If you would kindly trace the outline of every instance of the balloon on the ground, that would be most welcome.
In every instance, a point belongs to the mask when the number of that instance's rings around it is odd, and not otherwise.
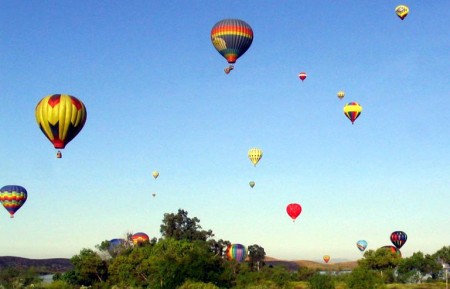
[[[287,204],[286,210],[288,215],[295,221],[297,217],[301,214],[302,210],[302,208],[300,204],[296,203],[292,203],[288,205]]]
[[[409,11],[409,7],[405,5],[398,5],[395,9],[395,11],[398,17],[402,20],[408,15]]]
[[[355,121],[360,115],[363,109],[362,108],[359,103],[355,102],[350,102],[345,105],[343,109],[345,115],[352,123],[352,125]]]
[[[401,258],[402,256],[400,249],[396,248],[395,246],[387,245],[382,247],[380,247],[387,250],[393,253],[395,253],[399,255]]]
[[[326,262],[324,263],[328,263],[330,259],[330,256],[329,255],[324,255],[323,258],[323,260]]]
[[[407,235],[405,232],[401,231],[395,231],[391,233],[390,238],[391,242],[395,245],[395,247],[399,249],[404,245],[407,240]]]
[[[5,209],[9,212],[11,218],[13,218],[15,213],[23,206],[27,199],[27,191],[24,187],[17,185],[6,185],[0,189],[0,201]]]
[[[142,243],[145,242],[149,241],[149,236],[146,234],[142,232],[138,232],[138,233],[133,234],[131,238],[133,243],[133,244],[137,245]]]
[[[244,261],[247,255],[247,251],[245,247],[241,244],[231,244],[233,245],[229,245],[226,250],[226,255],[229,261],[230,260],[235,260],[240,263]]]
[[[261,149],[257,148],[251,148],[248,152],[248,156],[250,160],[253,164],[255,166],[256,166],[258,162],[259,162],[263,155],[263,153]]]
[[[35,117],[40,129],[53,145],[57,149],[64,149],[67,144],[77,136],[85,124],[87,116],[87,112],[85,106],[82,101],[73,96],[65,94],[55,94],[53,95],[49,95],[40,100],[35,109]]]
[[[358,249],[362,252],[366,249],[368,244],[367,241],[363,240],[358,240],[356,244]]]

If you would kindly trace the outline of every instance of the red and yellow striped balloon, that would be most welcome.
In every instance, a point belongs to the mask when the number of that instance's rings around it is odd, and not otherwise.
[[[73,96],[65,94],[55,94],[44,97],[37,105],[35,111],[36,120],[41,130],[54,146],[57,149],[63,149],[81,130],[86,122],[87,112],[84,104],[80,100]]]

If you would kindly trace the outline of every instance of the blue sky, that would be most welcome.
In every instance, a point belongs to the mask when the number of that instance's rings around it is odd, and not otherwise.
[[[404,257],[416,252],[433,253],[449,243],[450,165],[450,1],[315,1],[118,1],[0,1],[0,91],[1,185],[22,184],[28,191],[28,200],[12,220],[4,209],[0,215],[0,256],[12,255],[33,258],[70,257],[105,240],[122,237],[128,232],[145,232],[151,237],[160,237],[159,229],[164,213],[175,213],[180,207],[199,219],[203,229],[212,229],[216,238],[246,245],[260,244],[269,256],[287,259],[321,260],[323,255],[354,260],[361,257],[355,241],[366,239],[370,250],[389,244],[391,231],[402,230],[408,234],[408,240],[402,249]],[[36,103],[47,94],[66,93],[77,97],[86,104],[88,115],[85,127],[63,152],[63,159],[55,159],[55,149],[38,128],[34,114]],[[222,70],[228,65],[210,42],[210,30],[215,23],[226,18],[239,18],[250,24],[254,32],[253,44],[228,76]],[[343,113],[344,103],[358,101],[365,109],[353,126]],[[304,210],[294,224],[286,214],[286,205],[293,202],[301,204]],[[255,169],[248,159],[247,152],[251,147],[260,147],[265,154]],[[402,22],[393,12],[398,4],[408,4],[411,13]],[[302,70],[309,74],[303,83],[297,76]],[[347,93],[342,101],[335,95],[340,89]],[[157,181],[152,178],[152,170],[161,172]],[[252,180],[257,184],[252,190],[247,183]]]

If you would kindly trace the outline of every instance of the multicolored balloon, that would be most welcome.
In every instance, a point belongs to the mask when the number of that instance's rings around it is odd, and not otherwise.
[[[343,91],[339,91],[337,94],[338,98],[340,99],[344,98],[345,94],[345,92]]]
[[[159,174],[159,172],[157,171],[153,171],[152,174],[153,178],[156,179],[158,178]]]
[[[363,240],[358,240],[356,244],[358,249],[362,252],[366,249],[368,244],[367,241]]]
[[[300,72],[298,75],[298,76],[302,82],[306,79],[307,75],[306,72]]]
[[[324,262],[327,263],[329,262],[330,258],[330,256],[328,255],[324,255],[323,258]]]
[[[144,242],[148,242],[149,240],[149,236],[146,234],[142,232],[138,232],[138,233],[133,234],[131,238],[133,243],[133,244],[138,245]]]
[[[407,240],[407,235],[405,232],[401,231],[395,231],[391,233],[390,238],[391,242],[395,245],[395,247],[399,249],[404,245]]]
[[[398,17],[402,20],[408,15],[409,11],[409,7],[405,5],[398,5],[395,9],[395,11]]]
[[[344,113],[346,116],[352,123],[353,124],[355,120],[359,117],[363,109],[362,108],[357,102],[351,102],[347,104],[346,104],[343,109]]]
[[[211,41],[216,50],[226,59],[228,63],[233,64],[249,49],[252,43],[254,35],[251,26],[243,20],[235,19],[225,19],[216,23],[211,30]],[[231,65],[224,71],[228,74],[234,67]]]
[[[255,185],[255,182],[254,181],[250,181],[249,184],[249,185],[252,189]]]
[[[21,186],[17,185],[8,185],[0,188],[0,201],[5,209],[9,212],[11,218],[14,218],[14,214],[23,206],[27,199],[27,192],[25,188]]]
[[[296,218],[300,215],[302,211],[302,206],[301,208],[300,204],[294,203],[290,203],[292,204],[287,205],[286,209],[287,213],[293,220],[295,223]]]
[[[239,263],[244,261],[247,255],[247,251],[245,247],[241,244],[234,244],[227,246],[226,253],[227,259],[230,260],[235,260]]]
[[[263,155],[263,153],[261,149],[257,148],[251,148],[248,152],[248,156],[250,160],[253,164],[255,166],[256,166],[258,162],[259,162]]]
[[[55,94],[44,97],[37,105],[35,109],[35,114],[36,120],[41,130],[54,146],[57,149],[64,149],[67,144],[80,132],[85,124],[87,116],[87,112],[84,104],[80,100],[73,96],[65,94]]]
[[[390,251],[390,252],[398,254],[401,258],[402,256],[401,251],[397,248],[393,246],[387,245],[382,247],[380,247],[388,250]]]

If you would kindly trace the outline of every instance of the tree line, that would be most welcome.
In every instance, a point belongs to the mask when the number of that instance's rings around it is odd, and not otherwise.
[[[336,288],[337,284],[343,284],[344,288],[355,289],[385,288],[385,284],[394,283],[443,282],[442,263],[450,263],[450,246],[446,246],[431,255],[417,252],[408,258],[403,258],[387,249],[369,250],[364,253],[364,257],[358,261],[358,266],[349,274],[335,274],[338,272],[323,272],[303,267],[293,272],[282,266],[267,266],[264,260],[266,255],[263,247],[256,244],[248,246],[248,257],[245,262],[239,263],[226,257],[226,250],[230,242],[222,239],[216,240],[212,231],[202,229],[199,218],[190,218],[187,211],[179,209],[177,213],[166,213],[160,227],[161,239],[154,239],[133,246],[128,241],[112,250],[109,241],[105,240],[96,246],[96,251],[85,248],[70,259],[73,266],[73,270],[53,275],[54,282],[46,285],[41,284],[32,269],[23,272],[10,268],[0,271],[0,289],[21,288],[53,288],[74,289],[81,288],[104,289],[108,288],[121,289],[143,288],[156,289],[219,289],[223,288],[244,289],[266,289],[294,288],[327,289]],[[132,236],[128,233],[127,240]]]

